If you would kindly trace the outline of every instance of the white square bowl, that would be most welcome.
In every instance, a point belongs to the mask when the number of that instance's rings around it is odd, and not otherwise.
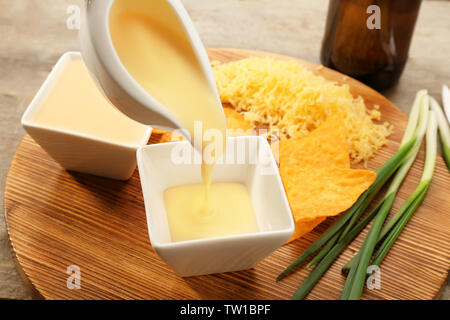
[[[181,163],[174,162],[174,155],[183,148],[193,150],[188,141],[151,145],[140,147],[137,153],[138,165],[145,205],[150,242],[159,256],[181,276],[191,276],[236,271],[252,268],[288,240],[294,232],[294,224],[291,212],[276,164],[267,141],[263,137],[247,136],[245,137],[228,138],[226,156],[229,160],[215,164],[212,182],[236,182],[244,184],[249,192],[260,232],[194,240],[172,242],[163,196],[164,191],[170,187],[201,182],[201,166],[199,162]],[[245,157],[238,162],[237,152],[238,148]]]
[[[153,129],[149,126],[144,133],[140,142],[135,145],[120,143],[77,132],[70,130],[66,130],[38,124],[33,121],[34,116],[37,110],[41,107],[44,100],[52,89],[65,67],[71,60],[82,59],[80,53],[76,52],[67,52],[60,58],[32,101],[25,112],[22,118],[22,125],[28,134],[54,159],[65,169],[86,173],[119,180],[127,180],[133,173],[136,168],[136,152],[139,147],[146,145]]]

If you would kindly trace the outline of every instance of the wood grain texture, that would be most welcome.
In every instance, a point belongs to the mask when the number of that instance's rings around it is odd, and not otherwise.
[[[333,219],[329,219],[303,238],[281,248],[253,269],[245,271],[187,278],[180,278],[158,257],[149,244],[143,200],[137,170],[129,181],[121,182],[64,170],[48,156],[29,136],[25,136],[17,150],[8,176],[5,194],[5,209],[9,233],[15,256],[23,271],[39,294],[48,299],[289,299],[310,270],[303,268],[280,283],[275,283],[275,277],[332,223]],[[364,291],[363,299],[429,299],[436,298],[445,282],[450,264],[450,200],[448,196],[450,176],[441,158],[439,156],[434,177],[427,196],[397,241],[381,266],[381,290]],[[353,94],[362,96],[370,108],[374,104],[381,105],[382,121],[392,122],[396,128],[388,143],[369,163],[369,168],[376,169],[394,153],[398,146],[408,117],[384,97],[356,81],[326,68],[318,70],[313,63],[298,61],[327,79],[349,84]],[[345,279],[339,269],[356,253],[368,228],[348,246],[310,294],[309,299],[338,299]],[[423,149],[399,193],[394,209],[398,208],[416,186],[420,178],[424,154]],[[209,53],[212,60],[226,62],[250,56],[263,56],[269,53],[231,49],[210,49]],[[69,290],[66,285],[67,275],[66,270],[71,264],[81,267],[81,290]],[[149,143],[158,142],[160,135],[154,134]],[[276,56],[282,60],[289,57]]]

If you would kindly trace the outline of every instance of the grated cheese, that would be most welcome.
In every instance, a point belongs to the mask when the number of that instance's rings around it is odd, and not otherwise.
[[[387,143],[387,137],[393,132],[393,126],[388,123],[377,124],[372,120],[380,120],[380,112],[377,107],[371,110],[367,109],[362,97],[354,98],[350,92],[348,85],[339,85],[314,74],[301,65],[294,61],[280,61],[269,58],[249,58],[234,62],[213,66],[218,89],[222,102],[230,105],[254,126],[268,126],[269,132],[277,129],[280,140],[303,137],[316,128],[331,115],[342,111],[344,118],[344,124],[348,132],[349,153],[351,158],[356,162],[362,161],[366,164],[368,159],[372,157],[378,149]]]

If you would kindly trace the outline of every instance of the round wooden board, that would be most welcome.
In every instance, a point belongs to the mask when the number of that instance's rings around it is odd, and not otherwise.
[[[331,224],[334,219],[329,219],[303,238],[281,248],[251,270],[213,275],[183,278],[174,273],[154,252],[149,242],[143,200],[137,170],[129,181],[123,182],[63,170],[29,136],[25,137],[18,148],[10,169],[6,185],[5,204],[8,229],[17,263],[37,293],[46,299],[289,299],[310,271],[305,267],[281,282],[275,283],[276,276]],[[363,299],[430,299],[438,297],[447,277],[450,264],[450,199],[448,195],[450,176],[440,156],[428,195],[397,241],[381,266],[381,290],[364,290]],[[395,124],[395,131],[388,144],[369,163],[369,168],[376,169],[397,150],[408,117],[380,94],[358,82],[334,71],[303,61],[297,61],[328,79],[349,85],[353,94],[362,96],[369,108],[376,104],[381,106],[382,120]],[[311,299],[338,299],[345,281],[339,269],[356,253],[368,228],[344,251],[308,296]],[[293,59],[262,52],[231,49],[209,49],[211,61],[227,62],[251,56],[273,56],[280,59]],[[424,155],[422,150],[403,186],[394,207],[396,210],[412,191],[420,178]],[[69,290],[66,284],[68,276],[67,269],[71,264],[81,268],[81,289]],[[157,143],[162,135],[154,133],[150,142]]]

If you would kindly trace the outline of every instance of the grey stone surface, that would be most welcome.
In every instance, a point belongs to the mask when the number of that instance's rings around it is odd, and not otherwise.
[[[79,49],[76,31],[66,29],[66,21],[69,16],[66,11],[69,5],[80,5],[83,0],[0,0],[0,203],[3,203],[4,187],[9,165],[17,146],[24,134],[20,124],[21,115],[60,55],[67,51]],[[319,62],[319,53],[325,21],[328,0],[318,0],[183,0],[206,46],[211,47],[232,47],[264,50],[298,57],[314,62]],[[443,83],[450,84],[450,66],[449,62],[450,42],[450,1],[425,1],[422,6],[410,52],[410,58],[403,75],[398,85],[384,94],[404,111],[408,112],[416,91],[425,88],[440,101],[440,89]],[[30,298],[15,270],[10,253],[4,215],[0,213],[0,298],[15,299],[23,299]],[[441,298],[450,300],[450,292],[448,284]]]

